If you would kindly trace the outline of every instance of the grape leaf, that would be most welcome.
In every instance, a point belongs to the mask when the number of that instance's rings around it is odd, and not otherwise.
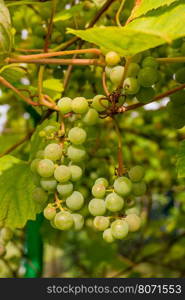
[[[6,155],[1,158],[0,159],[0,175],[2,175],[2,171],[3,171],[10,168],[13,165],[17,163],[19,163],[20,160],[13,156],[9,155]]]
[[[74,6],[69,9],[65,9],[56,14],[55,19],[54,17],[54,22],[63,21],[67,20],[74,16],[74,15],[82,10],[83,6],[83,4],[81,3],[79,4],[78,4]]]
[[[185,177],[185,140],[180,143],[180,147],[177,155],[177,169],[178,177],[181,178]]]
[[[61,81],[61,80],[53,78],[49,78],[45,80],[44,80],[43,84],[44,92],[52,98],[53,98],[53,100],[60,98],[61,94],[61,93],[63,90],[63,85]]]
[[[3,0],[0,0],[0,55],[11,52],[10,51],[12,46],[12,39],[11,28],[11,24],[9,12],[6,6],[5,5]]]

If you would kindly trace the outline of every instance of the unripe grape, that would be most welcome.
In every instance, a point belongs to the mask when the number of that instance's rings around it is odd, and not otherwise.
[[[55,190],[57,185],[57,181],[52,177],[50,178],[41,178],[40,183],[41,186],[44,190],[50,192],[48,191],[53,191]]]
[[[88,104],[87,100],[83,97],[76,97],[76,98],[72,100],[72,111],[75,113],[83,114],[87,112],[88,110]]]
[[[155,90],[151,87],[146,88],[142,87],[141,87],[139,91],[136,96],[136,97],[139,102],[146,103],[150,101],[154,98],[155,94]]]
[[[146,183],[143,181],[139,182],[133,183],[133,186],[132,191],[135,196],[141,196],[145,194],[146,192],[147,186],[146,188]]]
[[[60,111],[62,114],[66,114],[72,111],[72,99],[67,97],[64,97],[60,99],[57,104],[60,110]]]
[[[175,80],[179,83],[185,83],[185,67],[181,68],[175,73]]]
[[[99,231],[103,231],[109,227],[110,222],[108,217],[100,216],[96,216],[94,219],[93,224],[95,228]]]
[[[78,191],[74,191],[66,200],[66,204],[69,209],[73,210],[77,210],[81,209],[84,203],[84,199],[83,195],[79,192]]]
[[[142,61],[142,65],[143,69],[145,67],[149,67],[155,69],[157,69],[159,64],[158,63],[156,59],[152,56],[148,56]]]
[[[127,222],[123,220],[117,220],[113,222],[112,221],[111,228],[111,232],[114,238],[118,239],[122,239],[127,236],[129,229]]]
[[[141,220],[139,216],[135,214],[129,214],[125,219],[125,220],[128,224],[129,230],[130,232],[134,232],[138,230],[140,228],[141,224]]]
[[[38,168],[38,165],[41,159],[38,158],[34,159],[31,163],[30,168],[33,173],[36,173]]]
[[[74,229],[77,231],[81,230],[83,228],[84,224],[84,219],[82,215],[78,214],[72,214],[72,215],[74,222]]]
[[[139,90],[140,86],[137,79],[132,77],[127,77],[129,78],[126,78],[123,84],[123,88],[124,88],[126,94],[131,95],[136,94]]]
[[[72,215],[68,212],[60,212],[56,214],[54,221],[55,226],[59,229],[62,230],[67,230],[74,226],[74,221]]]
[[[38,167],[37,170],[38,174],[42,177],[51,177],[53,175],[55,167],[53,162],[51,160],[47,159],[43,159],[38,163]]]
[[[98,113],[95,109],[92,108],[91,107],[85,115],[83,119],[83,122],[88,125],[90,126],[95,125],[98,121],[99,118]]]
[[[122,196],[127,196],[131,193],[132,187],[132,182],[126,177],[121,177],[117,178],[114,182],[114,186],[115,192]]]
[[[115,239],[114,238],[112,234],[111,228],[106,229],[103,233],[103,237],[104,241],[108,242],[106,243],[110,243],[114,242]]]
[[[41,159],[45,158],[44,157],[44,151],[43,150],[39,150],[36,154],[36,158]]]
[[[156,70],[155,69],[148,67],[146,67],[144,68],[139,71],[138,78],[139,84],[144,87],[149,87],[156,83],[158,79],[158,75]]]
[[[120,62],[120,58],[119,54],[113,51],[111,51],[107,53],[105,57],[106,64],[110,66],[113,66],[119,63]]]
[[[79,180],[80,180],[80,179],[82,176],[83,172],[81,168],[79,166],[75,165],[70,165],[69,168],[71,172],[71,181],[75,182]]]
[[[134,63],[130,63],[128,69],[127,73],[127,77],[136,77],[140,69],[140,66],[136,63],[132,62]]]
[[[110,73],[110,78],[111,82],[115,84],[116,85],[117,85],[121,82],[124,72],[124,67],[120,66],[117,66],[113,68],[112,69]]]
[[[95,184],[96,185],[97,184],[101,184],[105,186],[105,188],[107,188],[109,184],[108,183],[107,179],[106,179],[102,177],[103,178],[100,178],[96,179]]]
[[[62,155],[62,148],[59,144],[53,143],[49,144],[48,144],[44,150],[44,155],[46,159],[49,159],[53,161],[57,161],[57,160],[61,159]]]
[[[123,206],[124,206],[124,202],[123,198],[119,196],[119,195],[114,192],[109,194],[108,194],[105,200],[106,207],[109,211],[114,212],[116,212],[122,210]]]
[[[125,214],[127,215],[134,214],[139,215],[140,213],[140,209],[137,207],[132,207],[127,209],[126,208]]]
[[[54,219],[54,218],[56,214],[56,209],[53,207],[46,207],[43,212],[44,216],[47,220],[51,220]]]
[[[92,107],[98,111],[99,112],[105,111],[107,109],[109,105],[109,101],[107,99],[106,100],[104,95],[103,95],[96,95],[92,100]]]
[[[73,184],[70,182],[66,182],[68,183],[58,184],[57,186],[57,190],[60,195],[64,197],[71,195],[71,194],[73,190]]]
[[[130,178],[133,182],[138,182],[142,180],[144,176],[145,172],[144,173],[144,168],[141,166],[137,165],[137,166],[132,167],[128,173],[128,174]]]
[[[68,137],[71,143],[76,144],[74,145],[79,145],[85,142],[87,135],[85,130],[81,128],[77,127],[73,127],[72,130],[71,128],[68,134]]]
[[[40,187],[36,187],[33,191],[32,196],[34,201],[38,203],[39,204],[45,204],[46,201],[47,203],[48,196],[46,192],[41,188]]]
[[[64,183],[70,180],[71,176],[71,173],[69,167],[64,165],[63,165],[56,167],[56,168],[54,172],[54,176],[58,182],[63,183]]]
[[[110,77],[110,73],[112,69],[111,67],[106,66],[105,68],[105,72],[107,77]]]
[[[90,213],[94,216],[101,216],[105,214],[106,210],[105,201],[101,199],[93,198],[95,199],[92,199],[89,203],[88,208]]]
[[[86,153],[85,149],[79,146],[76,146],[72,145],[68,147],[67,154],[70,160],[74,162],[80,162],[84,160],[85,159]]]
[[[92,195],[97,198],[103,198],[105,195],[106,189],[104,185],[102,184],[95,184],[92,188]]]
[[[9,228],[7,227],[3,227],[0,232],[0,236],[3,241],[6,242],[7,242],[12,239],[13,235],[13,231]]]

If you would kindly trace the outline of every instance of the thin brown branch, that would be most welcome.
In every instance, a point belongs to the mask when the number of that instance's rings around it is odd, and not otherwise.
[[[115,118],[113,118],[115,128],[118,139],[118,150],[117,154],[118,160],[118,176],[122,176],[124,172],[123,162],[123,158],[122,143],[122,138],[119,127]]]
[[[175,62],[179,63],[177,62],[181,63],[179,62],[185,62],[185,57],[184,56],[182,57],[170,57],[156,58],[156,61],[160,62],[169,63],[177,63]]]
[[[109,96],[110,94],[110,93],[107,86],[106,81],[106,76],[105,69],[102,73],[102,85],[106,95]]]
[[[35,59],[29,60],[12,58],[8,58],[7,60],[6,58],[6,62],[13,63],[25,63],[42,64],[51,64],[68,65],[95,65],[104,66],[105,64],[101,60],[97,59],[48,59]]]
[[[49,23],[47,33],[45,40],[44,47],[44,52],[48,52],[48,50],[50,42],[50,38],[52,33],[53,25],[53,21],[56,9],[57,2],[56,0],[52,0],[52,3],[51,14]]]

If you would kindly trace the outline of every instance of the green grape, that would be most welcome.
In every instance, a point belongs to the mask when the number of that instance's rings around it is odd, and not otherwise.
[[[141,166],[138,165],[133,167],[129,170],[128,174],[130,178],[133,182],[138,182],[142,180],[145,174],[144,170],[145,169]]]
[[[83,97],[77,97],[73,99],[72,104],[72,111],[75,113],[83,114],[87,112],[88,110],[88,104],[87,100]]]
[[[43,150],[39,150],[36,154],[36,158],[41,159],[45,158],[44,157],[44,151]]]
[[[147,189],[146,185],[144,181],[139,182],[133,183],[133,187],[132,191],[135,196],[141,196],[145,194],[146,193],[146,189]]]
[[[60,195],[64,197],[66,197],[70,195],[71,195],[71,194],[73,190],[73,184],[70,182],[66,182],[68,183],[58,184],[57,186],[57,190]]]
[[[10,228],[6,227],[3,227],[0,232],[0,236],[3,241],[7,242],[11,240],[13,236],[13,232]]]
[[[83,195],[79,192],[78,191],[74,191],[66,200],[66,204],[69,209],[73,210],[77,210],[81,209],[84,203],[84,199]]]
[[[79,145],[84,143],[86,139],[87,135],[85,130],[81,128],[77,127],[73,127],[72,130],[71,128],[68,134],[68,137],[71,143],[76,144],[74,145]]]
[[[116,65],[120,62],[120,58],[119,54],[113,51],[111,51],[107,53],[105,57],[105,61],[107,65],[112,66]]]
[[[138,92],[140,88],[140,86],[137,79],[135,78],[130,77],[126,78],[123,84],[123,87],[126,94],[131,95],[138,93]]]
[[[106,210],[105,201],[101,199],[93,198],[95,199],[92,199],[89,203],[88,208],[90,213],[94,216],[101,216],[105,214]]]
[[[139,84],[144,87],[149,87],[156,83],[158,80],[158,74],[156,70],[152,68],[148,67],[146,67],[144,68],[139,71],[138,78]]]
[[[87,125],[91,126],[96,124],[97,123],[99,118],[98,113],[95,109],[92,108],[91,107],[85,115],[83,119],[83,122]]]
[[[67,155],[70,160],[74,162],[80,162],[84,160],[86,156],[86,152],[84,148],[83,147],[71,145],[72,146],[69,146],[67,151]]]
[[[2,245],[0,243],[0,257],[4,256],[6,253],[6,248]]]
[[[67,230],[74,226],[74,221],[72,215],[68,212],[60,212],[58,213],[57,213],[54,219],[54,223],[57,228],[61,230]]]
[[[106,229],[103,233],[103,237],[104,241],[107,241],[105,242],[110,243],[114,242],[115,239],[114,238],[112,234],[112,232],[110,228]]]
[[[130,232],[134,232],[138,230],[139,229],[141,225],[141,221],[140,217],[136,214],[129,214],[125,219],[126,223],[127,222],[129,229]]]
[[[96,216],[94,219],[93,224],[95,228],[99,231],[103,231],[109,227],[110,222],[108,217],[100,216]]]
[[[44,160],[40,160],[39,164],[38,162],[38,166],[37,170],[38,174],[42,177],[51,177],[53,175],[55,167],[53,162],[51,160],[47,159],[42,159]]]
[[[132,62],[137,63],[139,63],[141,60],[143,55],[141,54],[143,53],[138,53],[132,57]]]
[[[185,67],[181,68],[175,73],[175,80],[179,83],[185,83]]]
[[[143,68],[148,67],[155,69],[157,69],[159,64],[158,64],[157,60],[153,57],[151,56],[147,56],[142,62],[142,66]]]
[[[78,214],[72,214],[72,215],[74,222],[74,229],[77,231],[81,230],[83,228],[84,224],[84,219],[82,215]]]
[[[112,69],[110,72],[110,78],[111,82],[115,84],[115,85],[119,85],[120,81],[121,82],[124,72],[124,67],[120,66],[117,66],[113,68]]]
[[[123,206],[124,206],[124,202],[123,198],[119,196],[119,195],[114,192],[113,192],[109,194],[108,194],[105,200],[106,207],[109,211],[114,212],[116,212],[122,210]]]
[[[106,66],[105,69],[106,76],[109,78],[110,77],[110,73],[112,69],[111,67]]]
[[[127,73],[127,77],[136,77],[137,76],[140,69],[140,66],[136,63],[132,62],[134,63],[130,63],[128,69]]]
[[[102,184],[95,184],[92,188],[92,195],[97,198],[103,198],[105,195],[106,189],[104,185]]]
[[[104,95],[103,95],[96,95],[92,100],[92,107],[98,111],[99,112],[105,111],[107,109],[109,105],[109,101],[107,99],[106,100]]]
[[[39,204],[45,204],[43,203],[47,202],[48,196],[46,192],[41,188],[40,187],[36,187],[33,191],[32,196],[34,201],[38,203]]]
[[[114,182],[114,186],[115,192],[122,196],[127,196],[131,193],[132,187],[132,182],[126,177],[121,177],[117,178]]]
[[[128,233],[129,229],[127,222],[123,220],[117,220],[113,222],[112,221],[111,228],[111,232],[114,238],[118,239],[122,239],[126,237]]]
[[[63,165],[56,167],[56,168],[54,172],[54,176],[57,181],[61,183],[64,183],[70,180],[71,176],[71,173],[69,167],[64,165]]]
[[[50,192],[48,191],[53,191],[55,190],[57,185],[57,181],[52,177],[50,178],[41,178],[40,183],[41,186],[44,190]]]
[[[41,159],[37,158],[35,159],[31,162],[31,163],[30,167],[32,172],[35,173],[37,172],[38,166],[39,163]]]
[[[81,168],[79,166],[75,165],[70,165],[69,168],[71,172],[71,181],[75,182],[81,179],[83,172]]]
[[[54,229],[58,229],[55,224],[55,222],[53,218],[51,221],[50,219],[50,224]]]
[[[53,207],[46,207],[43,212],[44,216],[47,220],[53,220],[56,215],[56,209]]]
[[[62,148],[59,144],[53,143],[49,144],[48,144],[44,150],[44,155],[46,159],[51,159],[49,160],[55,161],[60,160],[62,156]]]
[[[109,184],[108,183],[107,179],[106,179],[102,177],[103,178],[100,178],[96,179],[95,184],[96,185],[97,184],[101,184],[105,186],[105,188],[107,188]]]
[[[126,208],[125,214],[127,215],[134,214],[139,215],[140,213],[140,211],[138,207],[132,207],[127,209]]]
[[[185,103],[185,90],[180,90],[182,91],[179,91],[171,95],[170,98],[171,101],[167,103],[169,104],[167,105],[174,105],[172,106],[172,110],[173,112],[175,108],[178,104],[178,106],[180,105],[184,105]]]
[[[50,125],[49,125],[45,127],[44,130],[46,134],[46,135],[50,135],[56,132],[56,128],[57,130],[56,126]]]
[[[136,96],[137,100],[142,103],[147,103],[153,99],[155,95],[155,90],[151,87],[146,88],[145,86],[145,88],[143,87],[142,86]]]

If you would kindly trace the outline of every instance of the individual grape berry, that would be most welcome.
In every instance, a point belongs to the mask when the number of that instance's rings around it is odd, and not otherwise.
[[[125,219],[125,220],[128,224],[129,230],[130,232],[134,232],[138,230],[139,229],[141,225],[141,221],[140,217],[136,214],[129,214]]]
[[[47,201],[48,197],[47,193],[41,188],[40,187],[36,187],[33,191],[32,196],[33,200],[39,204],[40,204],[44,205]]]
[[[109,184],[108,183],[107,179],[106,179],[102,177],[103,178],[100,178],[96,179],[95,184],[96,185],[97,184],[101,184],[105,186],[105,188],[107,188]]]
[[[95,199],[92,199],[89,203],[88,208],[90,213],[94,216],[101,216],[105,214],[106,210],[105,201],[101,199],[93,198]]]
[[[57,190],[60,195],[64,197],[66,197],[70,195],[71,195],[71,194],[73,190],[73,184],[70,182],[66,182],[68,183],[58,184],[57,186]]]
[[[57,213],[54,219],[54,223],[57,228],[61,230],[67,230],[74,226],[74,221],[72,215],[68,212],[60,212],[58,213]]]
[[[80,180],[80,179],[82,176],[83,172],[81,168],[79,166],[75,165],[70,165],[69,168],[71,172],[71,181],[75,182],[79,180]]]
[[[85,115],[83,119],[83,122],[87,125],[91,126],[96,124],[97,123],[99,118],[98,113],[94,108],[90,108],[86,114]]]
[[[111,228],[111,232],[114,238],[118,239],[122,239],[127,236],[129,229],[129,227],[126,221],[122,220],[117,220],[113,222],[112,221]]]
[[[146,192],[147,186],[146,188],[146,183],[143,181],[139,182],[133,183],[133,187],[132,191],[135,196],[141,196],[145,194]]]
[[[4,245],[0,244],[0,257],[4,256],[6,252],[6,247],[5,249]]]
[[[179,83],[185,83],[185,67],[181,68],[175,73],[175,80]]]
[[[71,172],[69,167],[64,165],[63,165],[56,167],[56,168],[54,172],[54,176],[58,182],[63,183],[64,183],[70,180],[71,176]]]
[[[144,173],[144,168],[141,166],[138,165],[133,167],[129,170],[128,174],[130,178],[133,182],[138,182],[142,180],[144,176],[145,172]]]
[[[142,62],[142,66],[143,68],[148,67],[155,69],[157,69],[159,64],[158,63],[156,59],[152,56],[147,56]]]
[[[77,97],[73,99],[72,104],[72,111],[75,113],[83,114],[87,112],[88,110],[88,103],[86,99],[82,97]]]
[[[44,151],[43,150],[39,150],[36,154],[36,158],[40,159],[44,159]]]
[[[92,188],[92,195],[96,198],[103,198],[105,195],[106,189],[104,185],[102,184],[95,184]]]
[[[71,128],[68,134],[68,137],[71,143],[76,144],[74,145],[79,145],[84,143],[86,139],[87,135],[85,130],[81,128],[77,127],[73,127],[72,130]]]
[[[153,99],[155,95],[155,90],[151,87],[146,88],[145,86],[145,88],[143,87],[142,86],[136,96],[137,100],[142,103],[147,103]]]
[[[72,146],[69,146],[67,151],[67,155],[70,160],[74,162],[80,162],[84,160],[86,156],[86,152],[84,148],[83,147],[71,145]]]
[[[123,198],[118,195],[117,193],[113,192],[109,194],[108,194],[105,200],[106,207],[109,211],[113,212],[117,212],[121,210],[122,210],[123,206],[124,206],[124,202]]]
[[[6,227],[3,227],[0,232],[0,236],[3,241],[6,242],[10,241],[11,240],[13,236],[13,232],[10,228]]]
[[[117,66],[113,68],[112,69],[110,72],[110,79],[113,84],[118,85],[119,85],[122,79],[124,72],[124,67],[122,66]]]
[[[56,209],[53,207],[46,207],[43,212],[44,216],[47,220],[53,220],[56,215]]]
[[[55,190],[57,185],[57,181],[52,177],[50,178],[41,178],[40,183],[41,187],[46,191],[51,192],[49,191],[53,191]]]
[[[72,215],[74,222],[74,227],[75,231],[78,231],[82,229],[84,225],[84,219],[82,215],[78,214],[72,214]]]
[[[92,107],[98,111],[99,112],[105,111],[107,109],[109,105],[109,101],[107,99],[106,100],[104,95],[103,95],[96,95],[92,100]]]
[[[127,73],[127,77],[136,77],[137,76],[140,69],[140,66],[136,63],[132,62],[134,63],[130,63],[128,69]]]
[[[53,175],[55,167],[53,162],[51,160],[47,159],[43,159],[38,163],[38,167],[37,170],[38,174],[42,177],[51,177]]]
[[[139,215],[140,213],[140,211],[138,207],[132,207],[127,209],[126,208],[125,214],[127,215],[134,214]]]
[[[115,239],[114,238],[112,234],[111,228],[106,229],[103,233],[103,237],[104,241],[108,242],[106,243],[110,243],[114,242]]]
[[[111,51],[107,53],[105,57],[105,61],[107,65],[112,66],[116,65],[120,62],[120,58],[119,54],[113,51]]]
[[[99,231],[103,231],[109,227],[110,222],[108,217],[100,216],[96,216],[94,219],[93,224],[95,228]]]
[[[59,144],[53,143],[49,144],[48,144],[44,150],[44,155],[46,159],[51,159],[49,160],[55,161],[60,160],[62,156],[62,148]]]
[[[66,114],[72,111],[72,99],[67,97],[64,97],[62,98],[58,101],[57,106],[59,107],[60,111],[62,114]]]
[[[83,195],[79,192],[78,191],[74,191],[66,200],[66,204],[69,209],[73,210],[77,210],[81,209],[84,203],[84,199]]]
[[[158,74],[156,70],[152,68],[148,67],[146,67],[142,69],[139,72],[138,77],[138,81],[141,86],[145,87],[149,87],[156,83],[158,80]]]
[[[123,87],[126,94],[131,95],[138,93],[140,86],[137,79],[133,77],[130,77],[126,78],[123,84]]]
[[[114,182],[114,186],[115,192],[122,196],[127,196],[131,193],[132,187],[132,182],[126,177],[121,177],[117,178]]]
[[[41,159],[38,158],[34,159],[31,163],[30,168],[33,173],[36,173],[38,168],[38,165]]]

